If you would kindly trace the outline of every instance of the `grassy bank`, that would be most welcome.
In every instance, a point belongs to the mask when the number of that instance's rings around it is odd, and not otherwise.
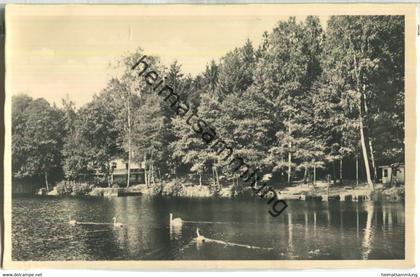
[[[58,183],[47,195],[78,196],[113,196],[117,195],[118,191],[123,191],[126,193],[139,193],[152,196],[156,195],[180,197],[203,198],[215,197],[226,198],[237,196],[244,192],[238,193],[237,188],[233,188],[233,186],[224,186],[220,188],[214,188],[210,186],[202,185],[196,185],[188,182],[173,180],[160,184],[156,184],[149,187],[145,185],[134,185],[127,188],[121,187],[117,185],[113,185],[112,187],[99,187],[85,183],[63,182]]]

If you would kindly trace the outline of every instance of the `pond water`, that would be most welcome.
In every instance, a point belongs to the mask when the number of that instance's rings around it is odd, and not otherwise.
[[[73,198],[29,196],[13,197],[12,232],[12,260],[31,260],[36,261],[59,260],[210,260],[331,259],[404,259],[405,241],[405,216],[403,203],[339,202],[320,202],[288,201],[289,208],[275,219],[268,214],[268,207],[262,199],[235,200],[227,199],[182,199],[158,197]],[[72,226],[68,223],[70,214],[76,221],[111,223],[114,216],[124,225],[121,229],[110,225],[80,225]],[[186,221],[180,226],[169,227],[169,212]],[[194,239],[197,227],[205,237],[215,240],[198,244]]]

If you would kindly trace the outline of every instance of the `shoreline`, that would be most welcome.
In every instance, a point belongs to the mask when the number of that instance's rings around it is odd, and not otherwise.
[[[197,185],[187,182],[181,182],[173,180],[160,185],[156,184],[148,187],[144,184],[130,186],[129,188],[121,187],[115,185],[111,187],[101,187],[84,183],[73,183],[59,182],[51,191],[47,192],[43,187],[34,195],[44,196],[65,196],[76,197],[80,196],[105,197],[152,196],[161,196],[179,198],[213,198],[220,199],[249,198],[255,197],[253,190],[248,187],[239,188],[233,185],[221,186],[217,188],[205,185]],[[392,202],[404,201],[405,197],[405,185],[385,187],[381,184],[376,184],[373,191],[369,189],[367,185],[363,184],[356,186],[337,185],[333,186],[325,182],[320,182],[315,185],[299,183],[295,185],[274,189],[277,195],[275,199],[282,200],[312,200],[329,201],[333,200],[344,201],[350,200],[354,202],[371,200],[375,201],[384,200]],[[265,197],[258,195],[261,199]],[[269,196],[268,193],[265,198]]]

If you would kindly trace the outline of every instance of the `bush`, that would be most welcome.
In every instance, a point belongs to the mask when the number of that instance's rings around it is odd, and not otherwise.
[[[235,185],[230,188],[231,192],[231,196],[234,197],[250,197],[255,196],[255,192],[248,186],[239,186]]]
[[[208,186],[196,185],[192,186],[188,186],[183,188],[183,195],[181,196],[188,197],[211,197],[212,195]]]
[[[167,183],[164,187],[162,193],[163,195],[174,196],[182,196],[183,192],[183,188],[184,186],[178,181],[174,180],[174,181]]]
[[[91,196],[104,196],[104,191],[106,190],[105,188],[95,187],[89,192],[90,197]]]
[[[84,195],[88,195],[91,190],[92,190],[92,186],[86,183],[77,183],[64,181],[60,181],[54,188],[58,195],[73,195],[77,196]]]
[[[71,185],[69,184],[65,181],[60,181],[54,188],[54,190],[58,192],[56,193],[59,195],[67,195],[71,193],[72,191]]]
[[[163,188],[160,182],[158,182],[156,183],[150,187],[150,191],[152,195],[160,195],[162,192]]]
[[[74,183],[72,187],[72,191],[71,195],[79,196],[84,195],[88,195],[92,188],[89,184],[85,183],[80,183],[82,184]]]

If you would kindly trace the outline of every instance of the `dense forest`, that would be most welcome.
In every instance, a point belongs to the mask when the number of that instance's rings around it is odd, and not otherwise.
[[[279,23],[272,31],[264,33],[260,45],[255,46],[249,41],[229,52],[218,61],[211,61],[200,75],[192,76],[182,72],[182,65],[176,62],[168,66],[163,65],[157,56],[148,59],[187,104],[211,125],[226,142],[234,146],[237,153],[246,158],[248,164],[258,166],[264,174],[270,174],[273,184],[286,185],[296,181],[308,182],[329,176],[333,180],[362,178],[369,186],[379,178],[377,166],[404,161],[404,16],[331,16],[324,30],[317,17],[309,16],[301,23],[292,17]],[[13,177],[17,179],[30,178],[44,184],[49,190],[53,183],[64,179],[75,181],[98,170],[106,174],[101,181],[104,185],[111,185],[111,161],[116,158],[145,163],[145,184],[152,185],[155,179],[189,178],[198,184],[208,185],[226,182],[234,183],[237,178],[215,152],[208,151],[207,147],[182,118],[176,116],[168,104],[139,78],[131,68],[145,53],[140,49],[121,58],[114,64],[116,75],[90,102],[77,109],[71,100],[64,99],[60,106],[50,104],[44,99],[34,99],[25,95],[14,96],[12,100],[12,129]]]

